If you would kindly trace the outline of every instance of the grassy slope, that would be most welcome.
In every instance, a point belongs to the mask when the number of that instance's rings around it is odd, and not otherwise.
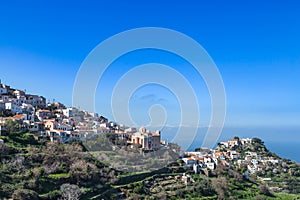
[[[182,173],[183,169],[179,166],[171,169],[164,169],[152,172],[127,174],[119,174],[105,166],[100,162],[94,159],[92,155],[86,152],[83,152],[79,145],[75,144],[71,145],[62,145],[46,146],[35,141],[32,134],[28,133],[16,133],[9,136],[0,136],[9,148],[9,153],[0,155],[3,162],[4,158],[7,162],[0,166],[0,197],[9,197],[17,188],[23,188],[36,191],[41,199],[57,199],[60,187],[63,183],[70,183],[78,185],[86,191],[81,199],[115,198],[117,192],[122,192],[126,194],[129,199],[133,198],[137,196],[141,199],[152,199],[159,198],[180,199],[184,198],[191,199],[217,199],[217,194],[210,184],[218,178],[208,178],[202,175],[192,175],[195,182],[188,186],[183,183],[179,177]],[[287,194],[283,193],[275,193],[275,197],[269,197],[260,194],[258,184],[247,181],[238,181],[234,178],[228,178],[228,185],[227,190],[234,199],[255,199],[256,196],[260,195],[265,199],[300,199],[300,195]],[[19,165],[15,162],[21,160]],[[49,171],[49,167],[54,169]],[[116,182],[111,180],[116,178]],[[78,165],[74,166],[78,161]],[[54,162],[56,165],[52,166]]]

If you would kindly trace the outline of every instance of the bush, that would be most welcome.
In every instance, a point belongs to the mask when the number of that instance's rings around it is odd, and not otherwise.
[[[11,151],[10,147],[5,144],[0,144],[0,159],[1,161],[1,157],[4,156],[8,155]]]
[[[265,185],[261,185],[259,188],[261,194],[263,194],[267,196],[271,196],[272,198],[273,195],[270,191],[268,187]]]
[[[78,200],[80,196],[84,193],[77,185],[67,184],[63,184],[62,186],[61,184],[60,190],[61,188],[62,198],[60,199],[64,200],[68,200],[70,199],[74,200]]]
[[[10,134],[14,133],[19,130],[19,126],[20,127],[18,123],[17,122],[12,120],[9,120],[5,122],[6,130],[8,134]]]
[[[261,196],[259,195],[254,198],[257,200],[263,200],[265,199]]]
[[[138,183],[136,184],[135,185],[133,191],[133,192],[137,194],[144,193],[143,186],[143,184],[142,183]]]
[[[61,196],[61,192],[57,190],[55,190],[50,192],[49,192],[46,197],[46,199],[51,200],[56,200]]]
[[[39,198],[38,199],[38,194],[35,192],[31,190],[25,189],[18,189],[14,191],[12,195],[12,199],[15,200],[38,200]]]

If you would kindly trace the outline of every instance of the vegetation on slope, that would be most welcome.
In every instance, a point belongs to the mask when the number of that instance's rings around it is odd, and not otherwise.
[[[270,175],[276,184],[285,184],[290,193],[296,194],[278,193],[274,193],[269,190],[268,184],[254,178],[246,179],[244,175],[244,169],[231,167],[227,168],[220,166],[208,177],[202,174],[194,174],[190,169],[183,166],[181,162],[172,163],[168,166],[156,171],[141,173],[122,173],[105,165],[97,159],[90,153],[79,143],[65,144],[51,144],[44,141],[36,141],[33,134],[12,131],[6,136],[0,136],[4,143],[0,145],[0,199],[6,198],[21,199],[67,199],[71,196],[75,199],[187,199],[300,199],[298,187],[300,181],[296,176],[300,167],[291,161],[285,160],[286,166],[280,166],[289,169],[284,175],[277,174],[271,175],[266,171],[264,172],[266,177]],[[269,153],[262,143],[256,143],[259,145],[248,146],[254,150]],[[192,179],[191,183],[185,184],[182,180],[182,173],[190,174]]]
[[[16,199],[35,199],[39,198],[44,199],[56,199],[64,194],[60,187],[64,184],[76,185],[81,188],[83,194],[81,198],[86,198],[91,195],[101,193],[112,186],[109,185],[114,183],[118,174],[116,171],[107,167],[93,157],[89,153],[84,151],[83,147],[79,143],[65,144],[44,144],[38,143],[30,133],[25,133],[18,132],[11,133],[7,136],[0,136],[3,141],[4,139],[4,144],[0,144],[1,161],[0,170],[0,199],[7,197],[13,197]]]

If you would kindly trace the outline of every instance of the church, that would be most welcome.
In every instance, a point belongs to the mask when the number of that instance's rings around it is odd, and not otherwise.
[[[131,143],[134,144],[140,144],[142,149],[146,151],[157,150],[160,148],[160,139],[161,141],[160,131],[152,132],[152,133],[144,127],[142,126],[139,130],[138,132],[134,133],[133,134],[131,138]]]

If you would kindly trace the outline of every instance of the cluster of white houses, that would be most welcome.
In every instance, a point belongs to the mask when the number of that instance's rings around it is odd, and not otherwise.
[[[264,157],[256,153],[258,152],[247,151],[242,155],[234,149],[239,146],[241,146],[252,143],[252,139],[247,138],[243,139],[236,138],[224,142],[220,142],[217,148],[215,149],[202,148],[200,152],[186,152],[184,158],[182,158],[183,162],[188,166],[193,167],[194,173],[199,173],[201,169],[207,169],[214,170],[218,164],[228,167],[233,163],[239,167],[243,166],[247,166],[248,171],[252,174],[259,171],[263,170],[267,166],[271,164],[275,165],[283,162],[280,159],[272,157]]]
[[[1,79],[0,81],[0,108],[3,109],[10,110],[15,113],[31,112],[32,111],[36,108],[42,108],[46,107],[46,99],[42,96],[27,94],[24,91],[11,88],[11,87],[1,83]]]
[[[77,141],[84,141],[88,138],[97,134],[108,133],[115,133],[117,137],[125,139],[127,144],[135,144],[143,150],[157,150],[160,148],[161,136],[159,131],[151,132],[144,127],[140,128],[138,132],[136,128],[125,127],[125,125],[121,125],[114,122],[109,122],[106,118],[95,113],[91,113],[74,108],[73,107],[67,108],[62,103],[46,103],[46,99],[44,97],[36,95],[30,95],[21,90],[17,90],[1,83],[0,80],[0,111],[9,111],[14,115],[10,117],[5,116],[0,118],[0,135],[6,133],[5,123],[10,119],[19,123],[20,129],[34,133],[37,137],[49,139],[52,142],[64,143],[76,140]]]

